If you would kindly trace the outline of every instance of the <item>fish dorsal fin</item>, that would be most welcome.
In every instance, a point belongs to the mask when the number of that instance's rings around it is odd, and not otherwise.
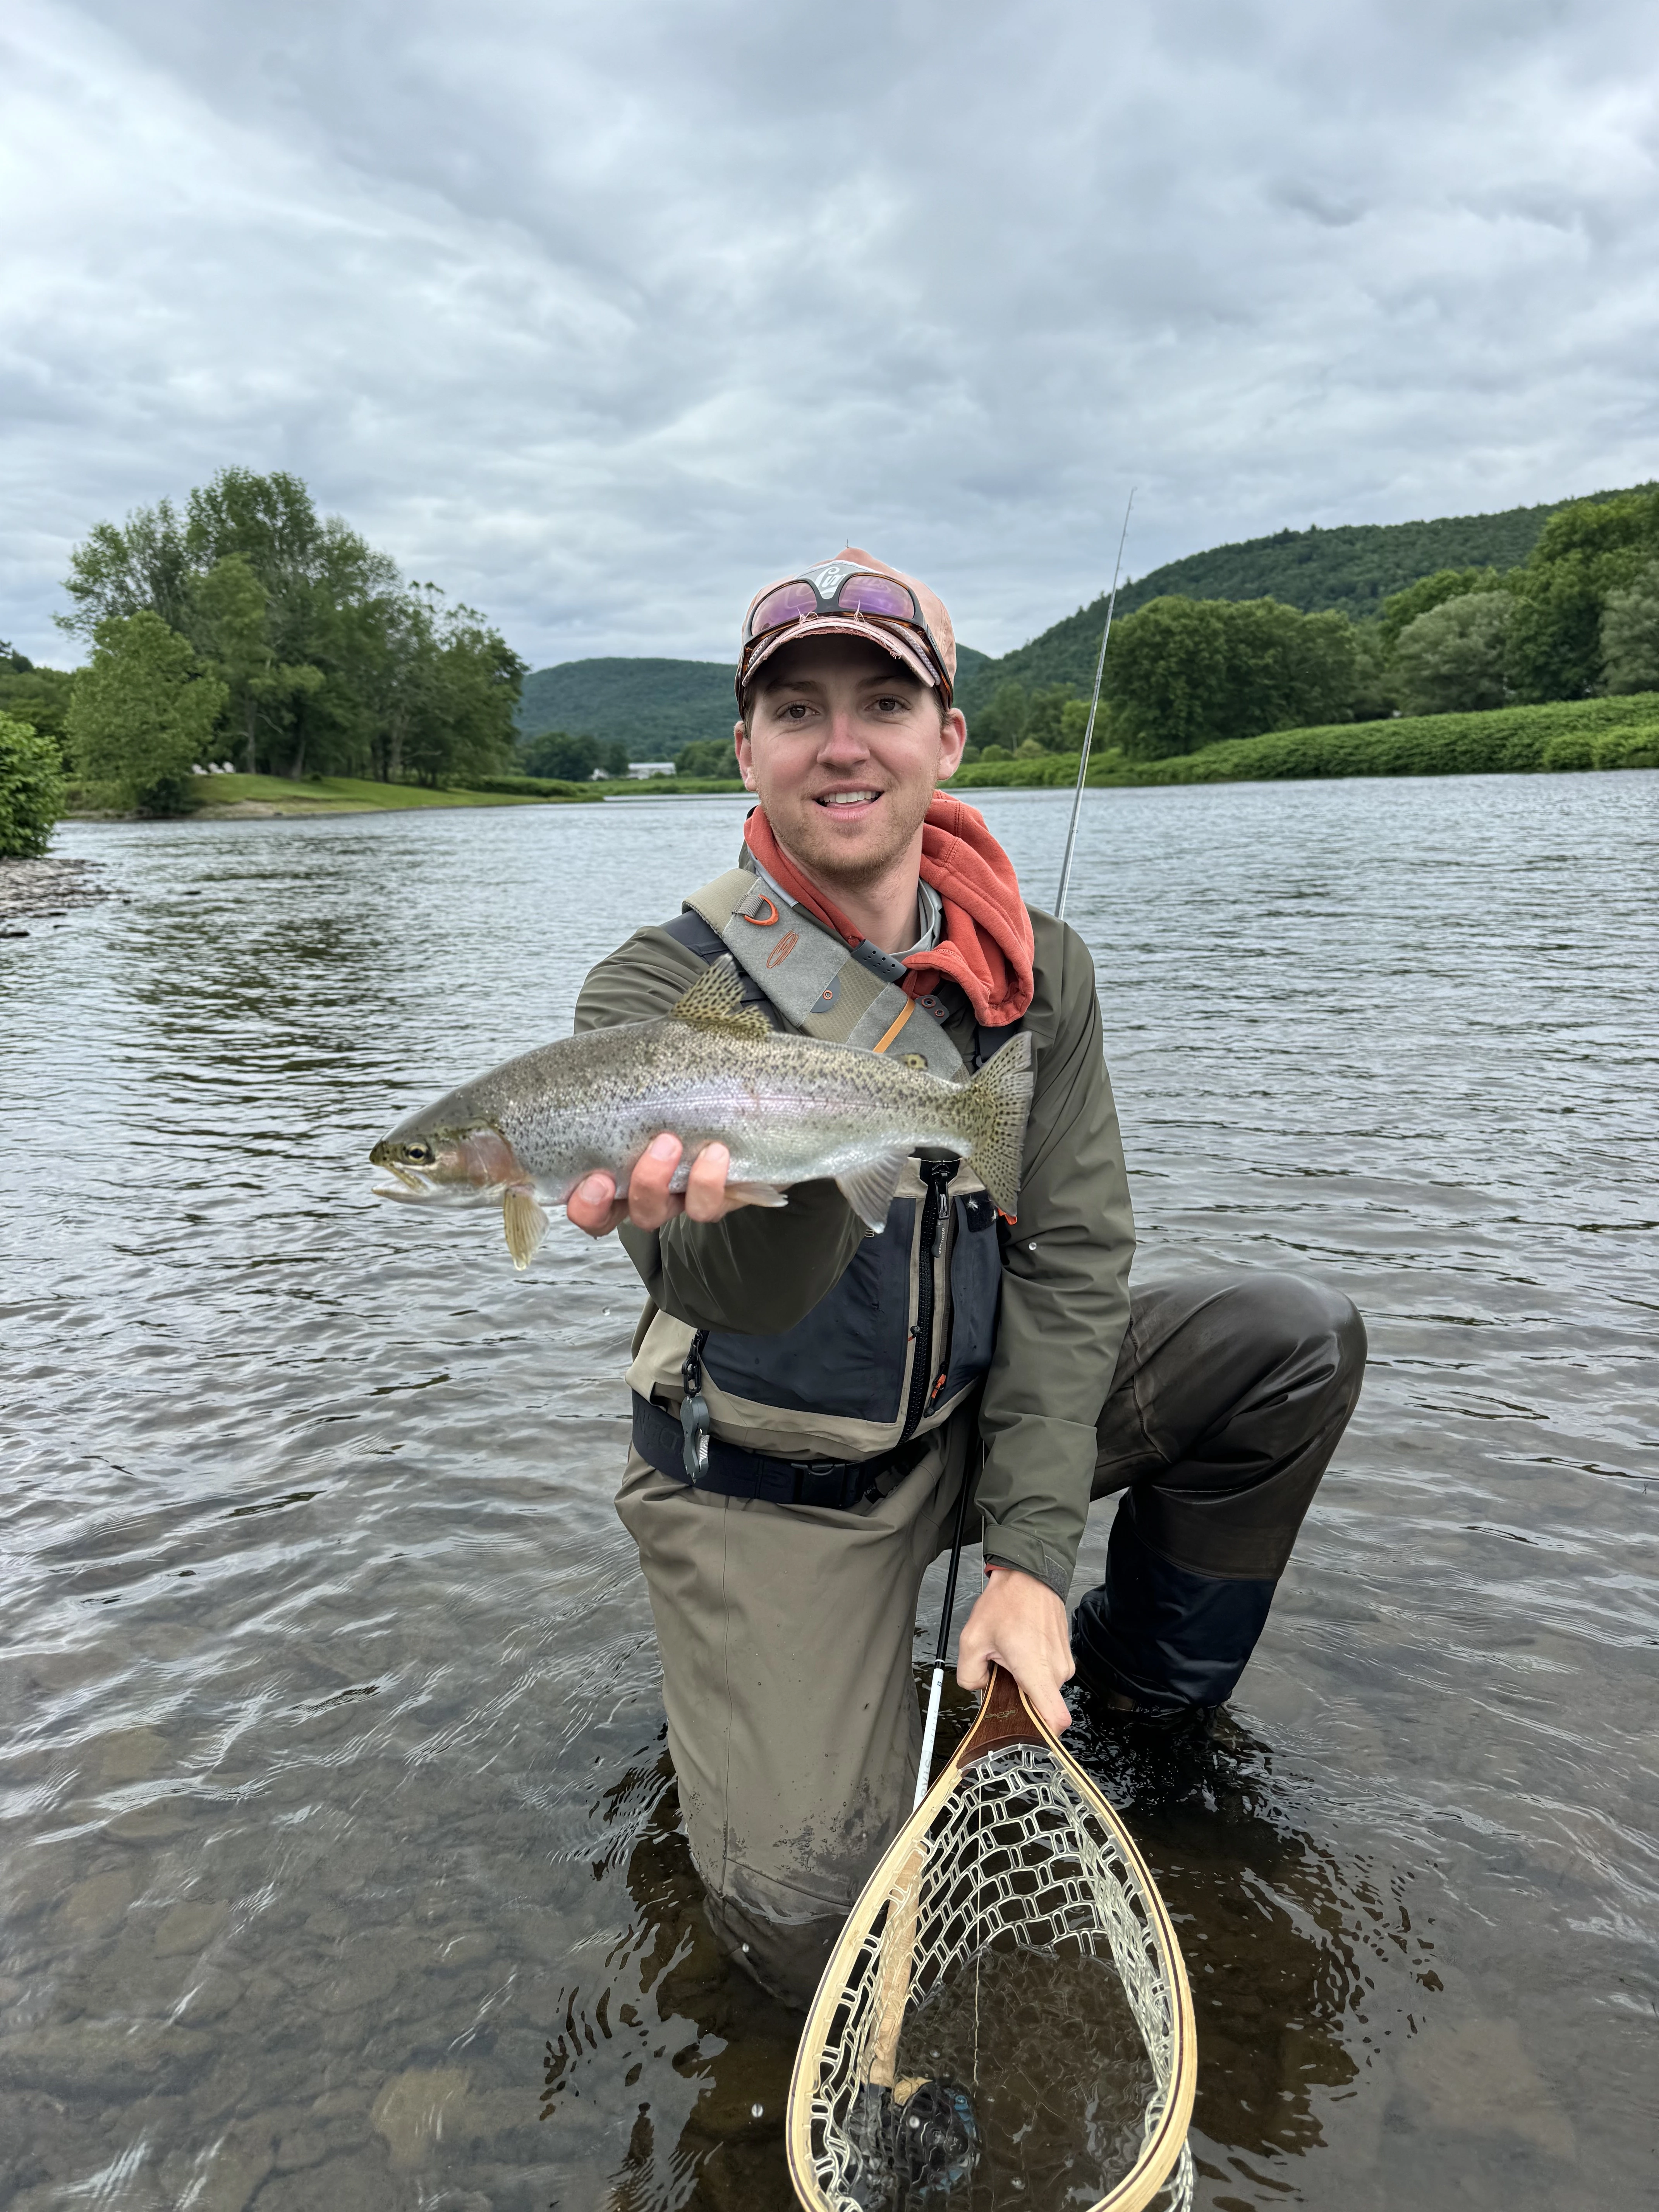
[[[744,1004],[742,979],[733,959],[729,954],[713,963],[672,1008],[669,1018],[693,1027],[756,1040],[771,1035],[770,1025],[760,1008]]]

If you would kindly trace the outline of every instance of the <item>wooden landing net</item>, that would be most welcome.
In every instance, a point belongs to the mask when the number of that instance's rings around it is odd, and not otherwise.
[[[1057,2002],[1071,1962],[1095,1960],[1120,1984],[1145,2054],[1141,2075],[1150,2087],[1137,2151],[1095,2200],[1091,2212],[1188,2212],[1194,2174],[1186,2141],[1195,2085],[1196,2049],[1191,1997],[1176,1936],[1148,1869],[1105,1798],[1034,1714],[1010,1676],[995,1668],[976,1723],[874,1872],[848,1920],[822,1978],[795,2059],[786,2136],[789,2171],[800,2203],[813,2212],[894,2212],[991,2203],[973,2179],[980,2146],[975,2090],[1009,2062],[1007,2017],[978,2014],[978,1980],[985,1966],[1028,1968],[1054,1974]],[[918,2016],[970,1987],[973,2083],[899,2073],[901,2047]],[[1030,2194],[1007,2200],[1044,2212]]]

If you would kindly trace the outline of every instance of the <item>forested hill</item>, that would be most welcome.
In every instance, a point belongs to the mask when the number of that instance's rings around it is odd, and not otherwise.
[[[689,741],[711,738],[729,743],[734,719],[733,670],[730,665],[695,660],[642,658],[595,658],[556,665],[530,674],[524,681],[518,709],[518,725],[526,738],[552,728],[603,739],[622,738],[634,760],[670,757]],[[960,649],[960,675],[989,664],[989,657],[965,647]]]
[[[1390,525],[1352,525],[1280,532],[1187,556],[1133,580],[1119,594],[1118,612],[1126,615],[1159,596],[1236,600],[1271,598],[1308,613],[1339,608],[1358,618],[1372,615],[1383,598],[1445,568],[1511,569],[1526,560],[1549,517],[1571,501],[1490,514]],[[517,720],[526,736],[552,728],[626,742],[634,759],[669,757],[692,738],[729,738],[733,713],[731,666],[723,663],[661,659],[611,658],[572,661],[535,672],[524,683]],[[1103,596],[998,660],[960,646],[957,699],[970,712],[988,702],[999,684],[1012,680],[1031,691],[1059,683],[1086,694],[1091,684],[1106,604]],[[1604,492],[1587,495],[1601,501],[1620,495]]]
[[[1572,501],[1490,514],[1390,525],[1352,525],[1280,532],[1183,556],[1127,584],[1119,592],[1117,613],[1124,616],[1160,596],[1237,600],[1270,598],[1308,613],[1339,608],[1358,619],[1373,614],[1382,599],[1443,568],[1515,568],[1527,558],[1549,517]],[[1103,592],[1099,599],[972,675],[961,688],[963,707],[982,704],[999,684],[1013,680],[1030,690],[1060,683],[1086,693],[1091,684],[1107,602]],[[1609,490],[1583,496],[1601,501],[1620,495]]]
[[[731,736],[734,714],[732,667],[720,663],[672,659],[612,657],[576,660],[536,671],[524,680],[518,710],[519,726],[527,737],[552,728],[604,739],[623,738],[634,759],[666,758],[690,739]]]

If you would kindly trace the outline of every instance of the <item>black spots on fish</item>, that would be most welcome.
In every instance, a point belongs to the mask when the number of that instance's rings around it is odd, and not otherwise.
[[[1024,1030],[1004,1043],[957,1097],[958,1129],[970,1144],[973,1164],[999,1211],[1012,1218],[1016,1210],[1022,1166],[1024,1136],[1032,1095],[1031,1041]]]
[[[711,964],[672,1007],[669,1018],[686,1025],[750,1039],[770,1036],[774,1032],[761,1009],[745,1004],[742,980],[735,962],[729,954]]]

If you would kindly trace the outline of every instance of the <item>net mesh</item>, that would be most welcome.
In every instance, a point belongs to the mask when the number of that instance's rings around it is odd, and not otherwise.
[[[1133,2016],[1155,2084],[1140,2134],[1143,2147],[1158,2130],[1175,2084],[1175,2001],[1149,1913],[1144,1881],[1047,1747],[1018,1742],[975,1759],[936,1814],[913,1865],[915,1932],[906,1999],[908,2017],[979,1957],[1018,1948],[1102,1961],[1115,1972]],[[902,1944],[910,1934],[912,1896],[908,1889],[878,1912],[857,1953],[826,2027],[811,2102],[811,2149],[817,2185],[833,2212],[860,2212],[890,2200],[891,2177],[873,2172],[868,2135],[859,2124],[860,2092],[870,2079],[873,2045],[893,1983],[893,1963],[884,1960],[890,1938]],[[1194,2194],[1191,2155],[1186,2146],[1152,2203],[1158,2212],[1188,2212]],[[987,2021],[988,2063],[994,2063],[996,2024]]]

